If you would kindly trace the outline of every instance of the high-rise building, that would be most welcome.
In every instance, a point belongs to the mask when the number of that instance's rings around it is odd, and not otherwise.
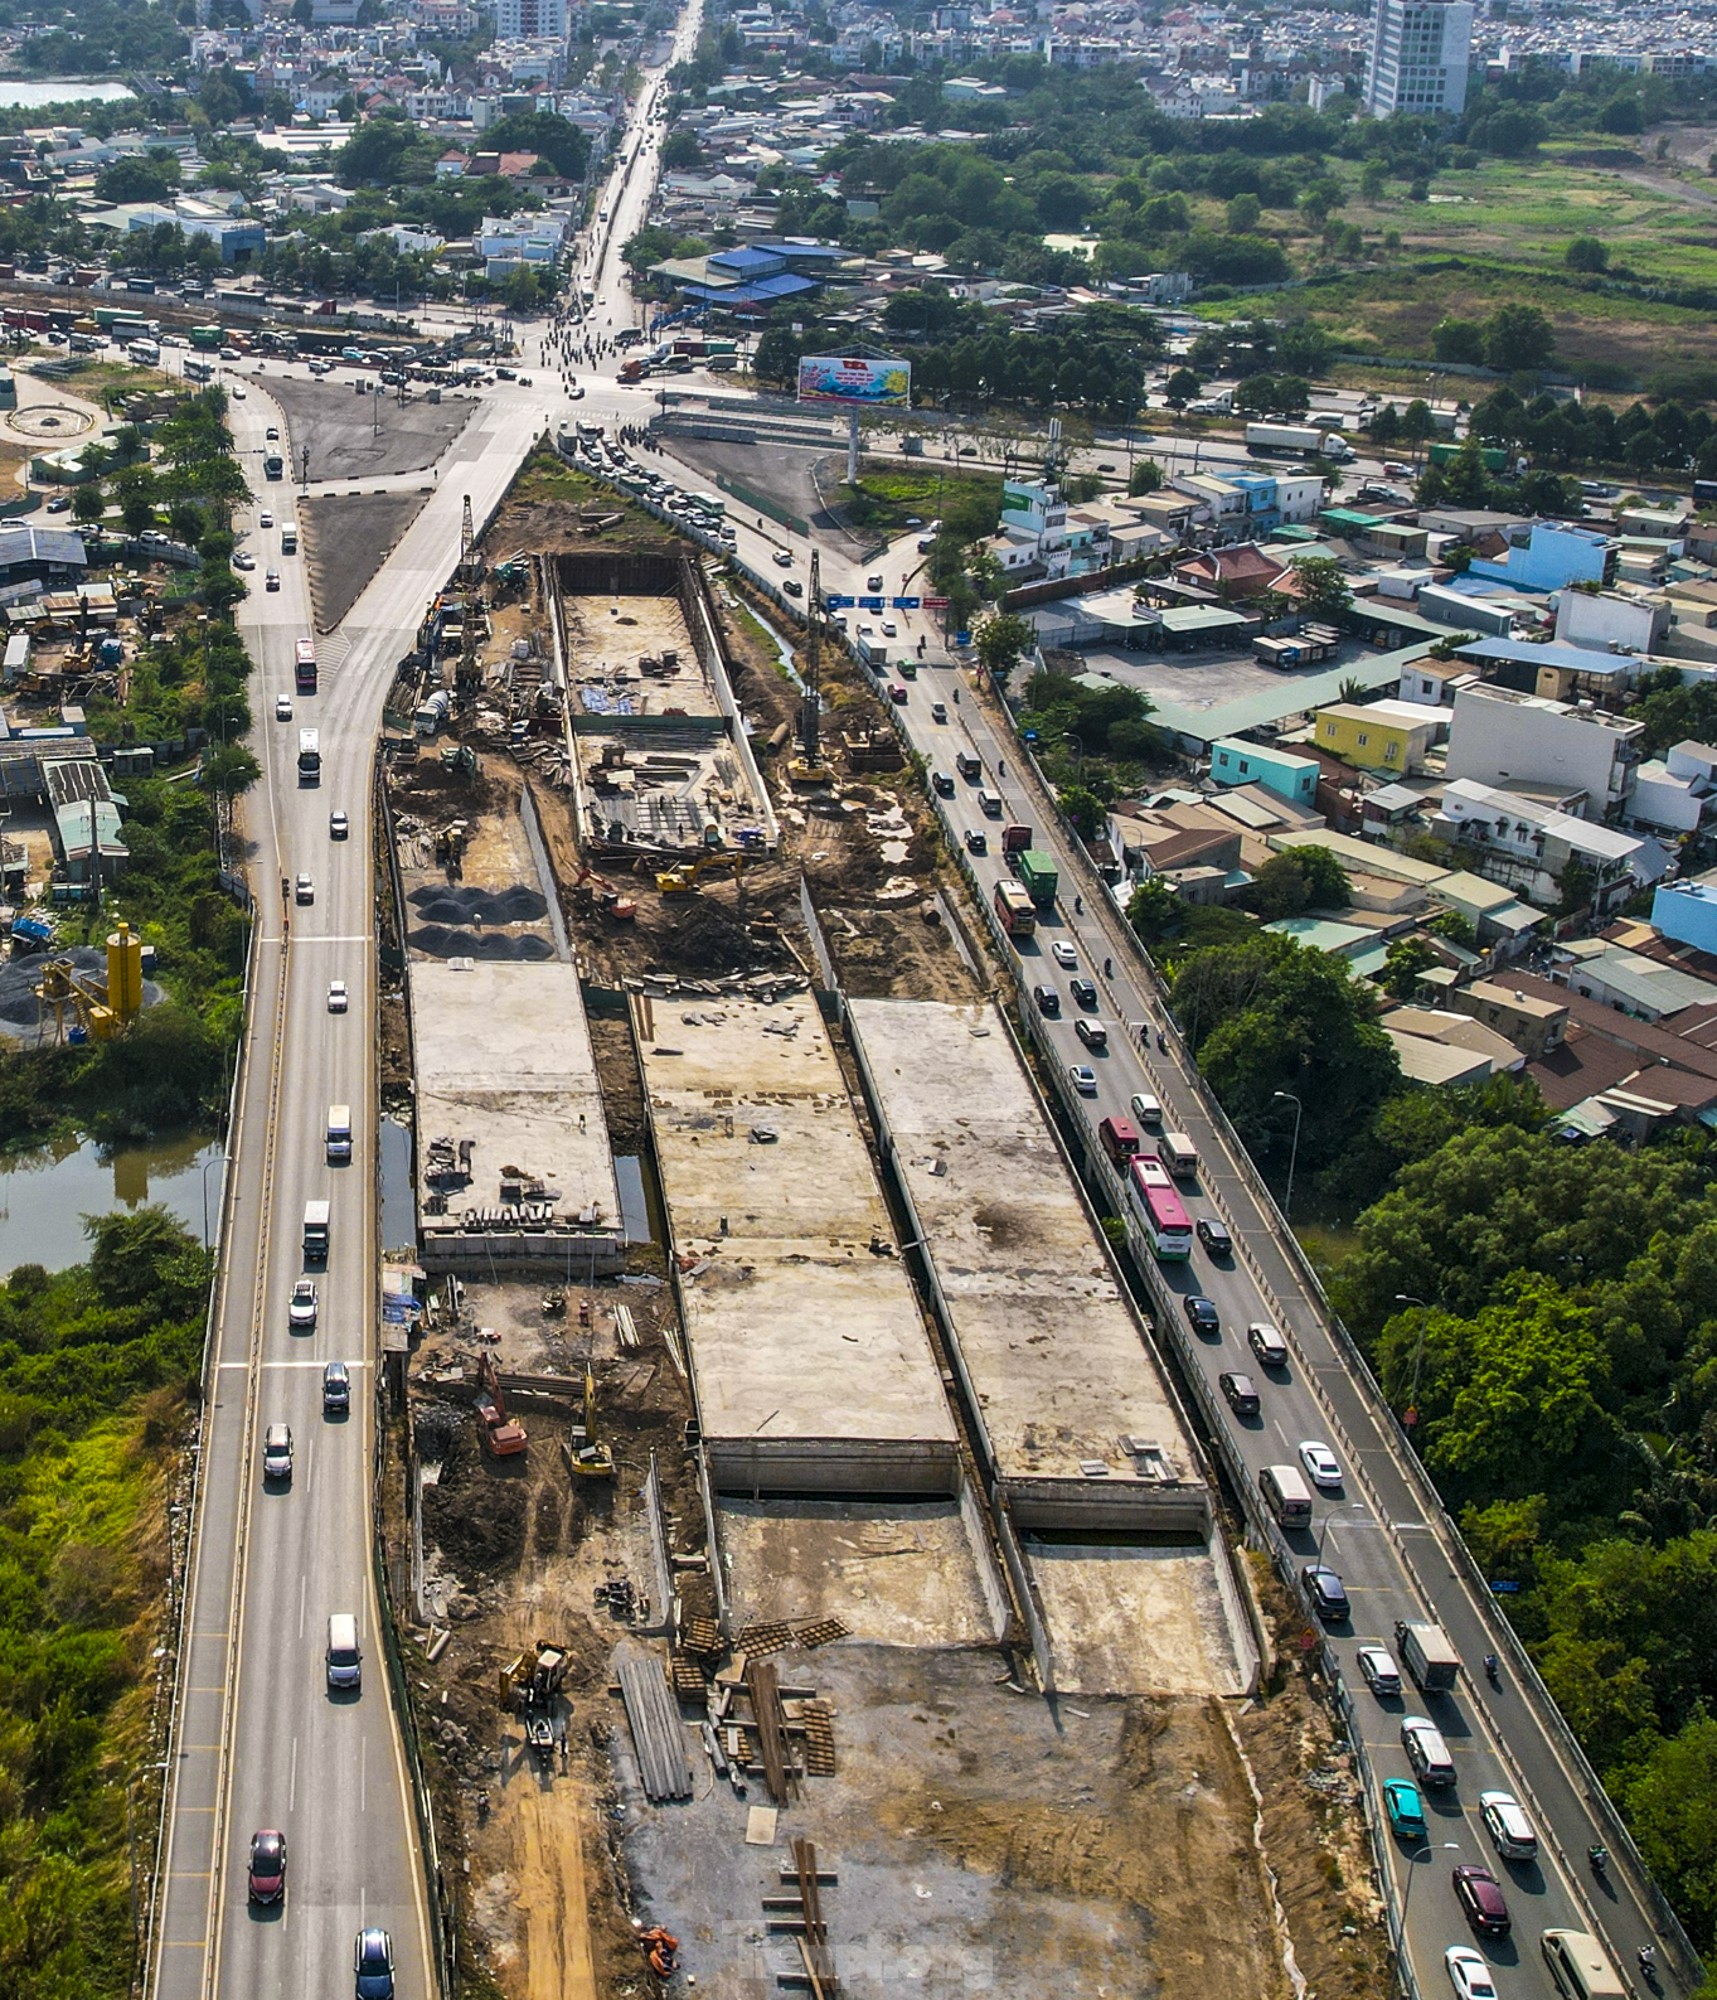
[[[564,42],[568,34],[568,0],[496,0],[496,36],[501,41],[551,39]]]
[[[1396,113],[1455,116],[1465,109],[1473,17],[1471,0],[1376,0],[1371,47],[1365,86],[1365,106],[1372,116],[1386,117]]]

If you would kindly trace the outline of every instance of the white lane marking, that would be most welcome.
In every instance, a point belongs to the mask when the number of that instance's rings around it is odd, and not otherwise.
[[[288,1359],[268,1361],[258,1364],[260,1372],[309,1369],[320,1370],[325,1364],[315,1359]],[[242,1361],[228,1361],[217,1364],[221,1371],[248,1370],[250,1363]],[[347,1363],[349,1369],[355,1372],[369,1367],[367,1361],[353,1360]]]
[[[298,1634],[300,1640],[304,1639],[306,1626],[307,1575],[301,1574],[300,1603]]]
[[[296,1785],[297,1779],[299,1739],[295,1734],[291,1747],[289,1789],[289,1813],[296,1813]]]

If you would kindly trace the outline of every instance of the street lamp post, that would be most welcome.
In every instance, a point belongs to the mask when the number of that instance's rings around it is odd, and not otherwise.
[[[1303,1106],[1300,1098],[1292,1092],[1277,1090],[1273,1093],[1273,1098],[1291,1102],[1294,1106],[1295,1116],[1290,1158],[1283,1208],[1284,1220],[1290,1220]]]

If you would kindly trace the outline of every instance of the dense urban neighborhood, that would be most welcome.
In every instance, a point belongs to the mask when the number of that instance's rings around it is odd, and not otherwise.
[[[1717,1893],[1717,12],[1506,1],[931,6],[720,0],[0,0],[0,1993],[154,1999],[595,2000],[597,1995],[1162,1995],[1164,2000],[1712,2000]]]

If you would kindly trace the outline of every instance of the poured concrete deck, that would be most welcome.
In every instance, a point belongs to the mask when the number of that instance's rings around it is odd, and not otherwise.
[[[993,1006],[855,999],[847,1015],[883,1133],[909,1201],[971,1404],[981,1426],[993,1476],[1022,1529],[1107,1536],[1159,1531],[1202,1541],[1210,1525],[1210,1497],[1193,1450],[1135,1312],[1114,1274],[1043,1110]]]
[[[734,1000],[638,1000],[634,1016],[682,1301],[700,1422],[715,1483],[722,1492],[832,1496],[952,1494],[957,1488],[956,1428],[921,1312],[894,1245],[894,1235],[856,1115],[816,1004],[804,996],[772,1005]]]

